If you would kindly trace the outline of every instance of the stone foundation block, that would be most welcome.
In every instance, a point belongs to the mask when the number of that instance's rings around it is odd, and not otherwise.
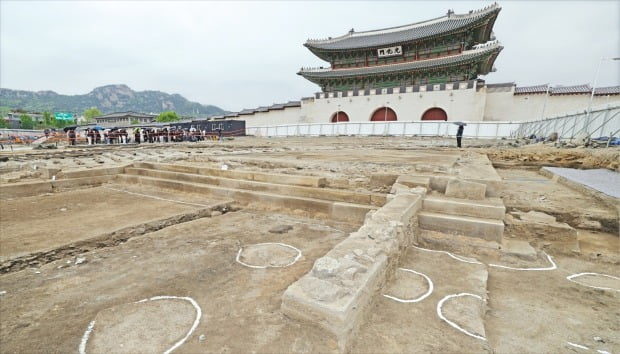
[[[420,208],[422,196],[414,193],[402,192],[394,197],[380,209],[367,213],[364,224],[359,230],[351,234],[323,257],[316,261],[312,270],[290,286],[283,295],[281,308],[284,314],[292,318],[312,322],[325,329],[338,343],[341,351],[346,351],[351,339],[359,328],[368,312],[374,296],[385,282],[389,271],[396,263],[401,249],[410,243],[412,236],[411,224]]]
[[[418,219],[420,228],[447,233],[467,236],[479,238],[490,241],[501,243],[502,241],[504,229],[504,223],[500,220],[476,218],[472,217],[433,213],[424,211],[418,214]]]
[[[401,175],[396,181],[396,183],[404,185],[411,188],[418,187],[430,188],[431,183],[430,182],[430,177],[426,176],[415,176]]]
[[[428,196],[424,199],[423,206],[424,210],[429,212],[468,216],[501,220],[504,218],[505,212],[505,207],[501,199],[497,198],[491,198],[483,200],[468,200],[456,198],[451,198],[440,196]]]
[[[386,186],[390,187],[393,183],[394,184],[398,177],[397,175],[387,174],[373,174],[370,178],[369,184],[370,188],[380,188]]]
[[[366,215],[370,211],[375,209],[369,206],[364,205],[354,204],[339,202],[333,202],[331,209],[330,216],[336,219],[341,220],[347,220],[351,221],[360,222],[364,220]]]
[[[456,179],[452,179],[447,183],[445,195],[448,197],[477,200],[482,200],[485,198],[486,190],[486,185],[480,183],[470,182]]]

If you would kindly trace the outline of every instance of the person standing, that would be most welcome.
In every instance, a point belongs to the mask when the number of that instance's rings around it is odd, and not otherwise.
[[[461,148],[461,142],[463,134],[464,129],[464,125],[460,124],[462,125],[459,125],[456,136],[457,142],[457,147],[460,148]]]
[[[76,134],[74,130],[72,129],[68,131],[69,142],[73,147],[76,143]]]

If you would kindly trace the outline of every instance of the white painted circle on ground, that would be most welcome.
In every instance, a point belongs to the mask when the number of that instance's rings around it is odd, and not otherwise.
[[[584,272],[567,276],[566,279],[577,284],[588,287],[603,290],[620,291],[620,278],[613,276],[605,274],[589,272]],[[573,279],[584,277],[579,282]]]
[[[419,247],[414,245],[412,245],[412,247],[423,251],[439,253],[448,255],[450,257],[458,261],[471,264],[484,264],[473,258],[456,255],[446,251],[437,250],[433,250]]]
[[[284,243],[261,243],[239,248],[236,258],[237,262],[247,267],[259,269],[270,268],[278,268],[287,267],[297,262],[302,255],[301,251],[295,247]]]
[[[102,333],[102,339],[99,344],[104,347],[116,346],[112,349],[100,348],[96,351],[117,352],[125,352],[129,353],[138,351],[145,352],[160,351],[157,347],[161,345],[165,348],[169,345],[161,342],[173,342],[172,346],[165,350],[163,354],[168,354],[180,347],[189,337],[197,327],[202,315],[201,309],[194,299],[187,297],[165,296],[156,296],[132,303],[117,306],[101,311],[97,316],[99,323],[103,322],[103,327],[97,333]],[[184,325],[183,310],[178,304],[178,300],[189,302],[195,311],[195,318],[189,330],[181,339],[175,340],[185,332],[177,327]],[[92,334],[95,330],[97,321],[93,320],[89,324],[82,338],[78,349],[80,354],[85,354],[87,345]],[[147,306],[158,300],[171,300],[177,303],[162,304],[158,301],[157,306],[151,309]],[[152,343],[147,343],[143,339],[154,334]],[[135,305],[144,303],[147,308],[140,308]],[[139,330],[146,330],[153,333],[139,333]],[[145,327],[135,330],[141,325]],[[115,317],[121,317],[120,321]],[[149,345],[155,346],[149,349]],[[155,322],[152,317],[156,318]],[[152,344],[159,341],[160,343]]]
[[[398,296],[392,295],[383,294],[384,297],[394,300],[398,302],[407,303],[414,303],[419,302],[423,300],[429,296],[433,292],[434,286],[432,280],[428,276],[424,274],[410,269],[402,268],[397,269],[403,272],[417,274],[419,276],[415,278],[421,278],[425,280],[426,286],[420,284],[421,282],[414,280],[409,280],[409,282],[414,281],[414,284],[407,284],[407,282],[404,278],[399,281],[401,283],[405,283],[404,289],[398,285],[390,287],[389,292],[394,293],[401,296],[404,296],[405,290],[409,290],[413,288],[415,290],[423,289],[417,293],[424,291],[426,288],[426,292],[419,296],[415,298],[411,299],[405,299]]]
[[[439,317],[444,321],[461,332],[469,336],[485,341],[487,340],[484,336],[479,333],[484,332],[484,325],[482,321],[478,321],[481,323],[474,323],[474,321],[467,321],[467,315],[471,314],[471,312],[476,310],[475,306],[469,306],[472,308],[462,307],[456,311],[463,315],[462,318],[466,320],[463,322],[469,322],[469,327],[478,327],[477,330],[471,328],[469,329],[465,329],[459,324],[450,320],[444,315],[443,310],[444,303],[448,300],[459,297],[472,297],[480,301],[484,301],[481,296],[475,294],[467,293],[456,294],[448,295],[438,302],[436,310]],[[469,316],[471,320],[475,316]]]

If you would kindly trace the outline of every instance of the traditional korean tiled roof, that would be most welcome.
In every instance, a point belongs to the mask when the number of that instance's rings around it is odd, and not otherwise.
[[[514,93],[515,95],[530,94],[546,94],[548,89],[550,95],[558,95],[581,94],[592,94],[592,87],[586,84],[570,86],[559,86],[551,87],[547,84],[541,85],[522,87],[516,87]],[[594,95],[615,95],[620,94],[620,86],[612,86],[610,87],[599,87],[594,90]]]
[[[288,107],[301,107],[301,101],[289,101],[283,106]]]
[[[447,67],[476,61],[489,55],[497,55],[503,48],[498,41],[494,41],[481,46],[476,49],[465,51],[459,54],[437,58],[400,63],[367,67],[352,68],[332,70],[331,68],[322,69],[310,68],[302,68],[297,74],[309,79],[351,77],[376,74],[385,73],[391,73],[421,70],[440,67]]]
[[[597,88],[594,90],[594,94],[597,95],[616,95],[620,94],[620,86],[612,86],[610,87],[603,87]]]
[[[243,109],[242,111],[238,112],[238,115],[244,115],[255,114],[254,109]]]
[[[584,85],[566,86],[560,86],[552,87],[550,91],[550,92],[553,95],[568,94],[572,94],[591,93],[592,89],[589,85],[585,84]]]
[[[479,21],[489,19],[493,21],[501,9],[496,3],[488,7],[465,14],[455,14],[451,11],[445,16],[439,17],[434,19],[407,25],[377,30],[358,32],[351,31],[343,36],[328,39],[318,40],[309,39],[304,45],[309,48],[329,50],[340,50],[386,46],[393,44],[409,42],[447,33],[455,32]]]
[[[270,106],[262,106],[257,108],[251,109],[244,109],[241,111],[236,113],[232,112],[235,116],[248,115],[252,115],[256,113],[267,112],[273,110],[282,110],[291,107],[301,107],[301,101],[290,101],[286,103],[276,103]]]
[[[523,94],[546,93],[549,86],[549,85],[545,84],[544,85],[540,85],[521,87],[516,87],[515,90],[514,94],[516,95]]]
[[[510,92],[514,89],[515,85],[514,81],[509,83],[503,83],[489,84],[485,84],[488,93],[505,92]],[[481,84],[479,87],[482,86]]]

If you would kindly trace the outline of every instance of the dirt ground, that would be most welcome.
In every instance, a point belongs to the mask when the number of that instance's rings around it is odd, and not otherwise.
[[[35,270],[31,269],[2,275],[1,313],[2,352],[75,352],[86,328],[101,310],[155,296],[168,295],[191,297],[200,304],[204,317],[191,340],[181,348],[179,352],[246,352],[251,349],[260,352],[289,352],[295,346],[311,345],[313,351],[323,352],[329,350],[329,343],[325,343],[308,328],[303,328],[287,319],[279,311],[281,295],[290,284],[310,270],[314,261],[359,226],[246,210],[179,224],[144,236],[136,237],[119,246],[101,249],[82,255],[87,260],[80,264],[67,264],[65,260],[53,262]],[[302,249],[302,257],[294,264],[286,268],[255,269],[246,267],[234,261],[240,247],[266,242],[281,242]],[[290,225],[293,229],[283,234],[268,232],[275,225]],[[206,336],[207,340],[198,341],[200,335]]]
[[[85,240],[97,235],[134,225],[148,222],[198,209],[201,204],[184,204],[146,197],[150,188],[140,186],[139,193],[136,187],[107,185],[108,186],[68,191],[64,193],[51,193],[42,197],[29,197],[4,201],[2,207],[2,247],[0,251],[0,262],[6,259],[51,249],[56,249],[73,242]],[[183,202],[189,202],[184,193],[169,194],[160,198],[175,198]],[[216,202],[202,198],[200,202],[205,205]],[[137,194],[126,194],[132,190]]]
[[[78,243],[124,229],[126,235],[115,242],[97,242],[70,252],[0,275],[0,352],[77,352],[91,322],[96,319],[90,340],[84,343],[85,352],[165,351],[185,330],[166,336],[166,328],[191,328],[195,315],[188,302],[135,302],[159,296],[191,297],[201,309],[201,318],[187,340],[174,351],[180,353],[271,353],[280,352],[313,353],[338,351],[336,344],[314,325],[289,319],[280,312],[281,296],[287,287],[311,269],[314,262],[361,225],[246,208],[224,208],[214,213],[196,214],[200,210],[232,201],[207,199],[202,196],[133,185],[111,185],[0,201],[0,262],[38,252],[75,248]],[[501,141],[460,150],[450,147],[454,142],[440,139],[340,137],[336,138],[238,139],[217,143],[115,147],[76,148],[45,151],[1,152],[0,184],[43,180],[42,168],[58,168],[66,171],[124,165],[134,161],[175,163],[279,173],[326,177],[329,187],[387,193],[372,183],[373,174],[404,174],[430,170],[443,175],[466,153],[486,153],[503,182],[500,195],[508,212],[542,211],[577,229],[580,254],[558,253],[527,235],[507,233],[505,237],[529,241],[538,250],[538,259],[519,259],[509,265],[527,268],[548,266],[545,249],[557,265],[557,269],[536,271],[509,270],[488,265],[505,263],[484,253],[460,254],[477,259],[481,264],[464,263],[442,254],[410,248],[401,256],[399,267],[415,270],[434,280],[434,292],[418,303],[399,303],[377,293],[369,315],[352,344],[351,352],[376,353],[440,352],[571,353],[620,352],[620,291],[591,288],[565,279],[572,274],[590,272],[620,277],[620,245],[618,231],[618,212],[594,198],[554,182],[536,172],[540,166],[583,167],[618,169],[618,149],[558,149],[548,146],[511,148]],[[488,298],[481,316],[487,341],[468,336],[439,319],[436,306],[446,295],[469,292]],[[424,293],[422,282],[403,275],[391,277],[384,290],[414,296]],[[581,283],[620,289],[620,281],[610,278],[583,279]],[[488,280],[483,285],[471,274],[488,271]],[[295,261],[295,252],[276,243],[289,245],[301,251],[301,257]],[[122,337],[120,333],[135,333],[136,338]],[[267,268],[247,267],[238,261]],[[473,329],[481,324],[467,323]],[[147,340],[152,346],[139,346]]]

